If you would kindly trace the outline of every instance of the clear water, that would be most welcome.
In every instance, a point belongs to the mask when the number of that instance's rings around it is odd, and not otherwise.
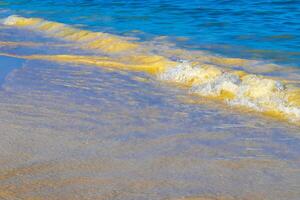
[[[41,1],[35,0],[31,1],[17,0],[6,0],[0,2],[2,9],[2,15],[13,14],[18,14],[23,16],[44,18],[50,20],[81,26],[91,30],[114,32],[120,34],[127,34],[134,30],[142,31],[141,37],[149,37],[165,35],[173,38],[180,37],[185,37],[189,40],[179,43],[188,48],[204,49],[219,53],[236,57],[242,57],[256,59],[267,59],[276,62],[294,66],[300,66],[300,3],[296,0],[275,0],[269,1],[255,0],[251,1],[243,0],[225,1],[227,0],[205,0],[207,1],[195,0],[186,1],[180,0],[152,0],[148,1],[130,0],[123,0],[103,1],[99,0],[83,1],[64,0],[66,1],[45,0]]]
[[[280,200],[285,199],[296,200],[300,199],[300,131],[299,126],[253,112],[248,113],[226,106],[220,102],[192,95],[182,88],[159,81],[154,77],[143,73],[126,71],[89,65],[64,63],[13,57],[2,54],[0,58],[0,199],[53,200],[75,199],[86,200],[102,199],[173,200],[193,198],[205,199]],[[243,1],[120,1],[92,1],[0,1],[0,16],[4,17],[13,14],[30,17],[38,17],[70,24],[84,29],[138,37],[142,41],[152,40],[158,36],[167,35],[168,40],[183,48],[206,49],[224,55],[270,60],[287,65],[299,66],[298,47],[299,42],[298,1]],[[0,52],[15,55],[49,54],[74,54],[79,55],[96,54],[55,38],[51,38],[37,32],[0,25],[0,41],[17,43],[0,43]],[[297,69],[286,68],[286,70],[271,72],[279,76],[299,80]],[[178,39],[186,36],[188,40]]]

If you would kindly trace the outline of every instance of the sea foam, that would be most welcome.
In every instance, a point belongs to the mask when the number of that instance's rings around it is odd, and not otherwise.
[[[190,60],[197,60],[195,61],[183,60],[174,61],[170,57],[180,57],[180,50],[172,50],[167,56],[156,49],[152,49],[148,46],[141,42],[133,42],[122,37],[106,33],[81,30],[61,23],[53,22],[37,18],[26,18],[14,15],[8,17],[1,22],[5,25],[28,29],[32,31],[37,31],[52,37],[71,42],[76,46],[85,49],[100,51],[106,54],[106,57],[94,56],[62,55],[43,55],[17,56],[29,59],[41,59],[59,62],[67,62],[104,67],[113,67],[126,70],[141,71],[155,76],[161,81],[172,82],[183,85],[188,88],[189,92],[200,96],[216,98],[231,106],[238,107],[245,107],[251,110],[257,111],[293,122],[299,124],[300,120],[300,92],[299,88],[291,88],[284,83],[289,81],[282,81],[256,74],[251,74],[244,71],[239,71],[227,68],[228,66],[235,65],[245,66],[254,63],[259,64],[259,62],[251,62],[250,60],[235,58],[228,58],[203,54],[192,57],[195,53],[187,50]]]

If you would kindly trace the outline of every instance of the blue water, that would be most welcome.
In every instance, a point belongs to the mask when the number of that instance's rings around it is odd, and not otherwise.
[[[235,199],[252,200],[300,200],[300,130],[299,126],[254,112],[243,111],[211,99],[195,95],[184,88],[175,86],[143,73],[85,64],[28,59],[21,55],[103,55],[95,49],[81,48],[79,44],[42,34],[32,27],[28,29],[0,24],[0,199],[87,200],[110,199],[137,200],[192,200],[184,197],[197,197],[202,200],[231,200]],[[138,43],[143,47],[158,41],[154,48],[173,43],[184,49],[199,49],[227,56],[264,60],[291,66],[300,66],[300,34],[299,13],[300,1],[216,1],[210,0],[204,1],[189,0],[162,1],[156,0],[141,1],[59,0],[55,1],[43,0],[0,0],[0,19],[15,14],[27,17],[36,17],[72,25],[84,30],[91,30],[135,37],[153,42]],[[299,89],[299,68],[279,68],[259,62],[257,64],[233,67],[250,73],[284,79]],[[169,49],[157,49],[157,55],[161,55]],[[186,51],[191,54],[203,51]]]
[[[150,0],[146,1],[132,0],[116,0],[112,1],[98,0],[67,0],[63,1],[59,0],[33,0],[29,1],[21,0],[5,0],[0,2],[1,9],[0,16],[7,16],[10,14],[17,14],[28,17],[38,17],[75,25],[82,26],[86,29],[122,34],[127,34],[132,31],[137,30],[142,32],[134,34],[142,39],[146,39],[157,36],[166,35],[174,40],[178,37],[184,37],[188,40],[181,41],[177,41],[177,45],[195,49],[204,49],[213,52],[229,56],[257,59],[269,60],[273,62],[278,63],[295,66],[300,66],[300,1],[294,0],[271,0],[267,1],[259,0],[236,0],[232,1],[220,0],[192,0],[188,1],[180,0]]]

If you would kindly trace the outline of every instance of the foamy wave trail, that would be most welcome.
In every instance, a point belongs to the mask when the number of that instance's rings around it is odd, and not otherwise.
[[[243,107],[282,119],[288,120],[293,123],[300,124],[300,91],[298,87],[288,85],[284,83],[289,81],[280,81],[262,76],[220,67],[237,63],[241,65],[252,62],[250,60],[201,55],[197,56],[197,59],[191,58],[194,62],[184,61],[173,61],[170,57],[178,57],[178,51],[171,51],[167,54],[162,52],[160,55],[152,53],[157,51],[142,43],[134,42],[122,37],[105,33],[82,30],[60,23],[52,22],[37,18],[26,18],[13,15],[3,20],[4,25],[30,29],[34,31],[38,31],[52,37],[72,42],[80,48],[96,50],[105,53],[106,56],[89,56],[67,55],[37,55],[25,56],[9,55],[29,59],[38,59],[81,64],[105,67],[113,67],[126,70],[141,71],[153,75],[162,81],[177,83],[189,88],[189,92],[202,96],[217,99],[226,103],[231,106]],[[194,55],[194,52],[190,52],[189,55]]]
[[[81,42],[84,47],[89,48],[96,49],[100,49],[103,51],[111,53],[132,50],[130,49],[135,49],[139,46],[135,43],[131,43],[119,37],[110,34],[98,32],[94,32],[77,29],[61,23],[53,22],[37,18],[25,18],[14,15],[12,15],[3,20],[3,24],[11,26],[24,27],[34,30],[43,32],[50,36],[63,39],[69,41],[74,41]]]
[[[297,89],[287,88],[282,82],[266,78],[261,76],[234,71],[227,71],[212,67],[200,67],[202,66],[193,67],[188,63],[183,63],[175,67],[167,69],[165,72],[159,75],[160,79],[183,84],[190,86],[190,92],[204,96],[216,98],[222,100],[230,105],[246,107],[256,111],[262,112],[266,114],[282,118],[284,118],[299,124],[300,116],[299,90]]]

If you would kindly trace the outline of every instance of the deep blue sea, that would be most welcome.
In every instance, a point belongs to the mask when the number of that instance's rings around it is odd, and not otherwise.
[[[102,0],[66,0],[62,1],[58,0],[27,0],[2,0],[0,3],[1,11],[0,16],[6,16],[10,14],[16,14],[28,17],[39,17],[68,24],[84,26],[85,29],[110,32],[110,33],[125,34],[134,30],[141,31],[144,33],[136,34],[141,38],[147,38],[157,36],[184,37],[189,40],[180,41],[178,45],[184,46],[188,48],[199,49],[203,49],[229,56],[257,59],[265,59],[280,63],[296,66],[300,66],[300,1],[296,0],[191,0],[149,0],[145,1],[135,0],[114,0],[110,1]]]

